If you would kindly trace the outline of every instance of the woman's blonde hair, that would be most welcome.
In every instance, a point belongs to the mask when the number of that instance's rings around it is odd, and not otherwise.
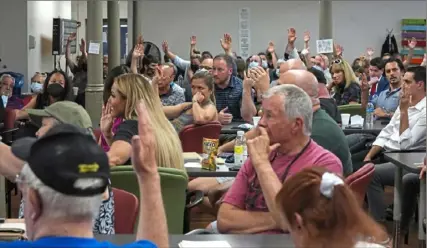
[[[136,74],[125,74],[116,78],[115,82],[118,92],[126,102],[125,107],[124,119],[129,120],[136,120],[137,118],[136,107],[139,101],[143,101],[150,115],[158,148],[156,152],[156,158],[159,167],[172,168],[180,169],[184,170],[184,163],[182,147],[179,137],[171,124],[166,117],[162,109],[161,103],[155,93],[151,85],[147,79],[140,75]]]
[[[343,72],[344,76],[345,84],[345,88],[348,88],[352,82],[359,83],[359,81],[352,69],[350,65],[344,60],[340,59],[337,59],[332,62],[331,70],[330,70],[332,74],[334,73]],[[337,87],[339,86],[334,86]]]

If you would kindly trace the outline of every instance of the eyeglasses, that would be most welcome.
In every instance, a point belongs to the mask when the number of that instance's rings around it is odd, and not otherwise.
[[[342,60],[340,59],[338,59],[331,62],[334,64],[341,64],[342,62]]]
[[[212,67],[208,66],[203,66],[201,65],[200,64],[199,69],[212,70]]]

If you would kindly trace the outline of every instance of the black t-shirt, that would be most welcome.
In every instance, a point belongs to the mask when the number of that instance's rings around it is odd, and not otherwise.
[[[339,110],[335,101],[335,99],[331,98],[320,98],[320,103],[321,109],[325,110],[329,116],[339,124],[343,123],[342,122],[341,118],[341,114]]]
[[[117,131],[114,136],[113,138],[113,142],[114,142],[119,140],[127,142],[131,144],[132,137],[135,135],[138,135],[138,124],[137,120],[125,120],[125,121],[121,123],[118,127]],[[130,165],[131,163],[131,159],[129,158],[126,163],[123,164],[125,165]]]

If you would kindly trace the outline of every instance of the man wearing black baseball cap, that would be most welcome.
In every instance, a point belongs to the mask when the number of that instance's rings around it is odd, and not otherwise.
[[[61,124],[52,128],[40,139],[27,138],[16,141],[12,147],[13,154],[22,160],[27,162],[17,178],[25,200],[25,213],[26,235],[31,242],[20,241],[8,243],[0,243],[0,247],[71,247],[75,248],[84,247],[119,247],[107,242],[100,242],[93,238],[92,225],[93,218],[97,215],[102,198],[102,194],[107,187],[110,169],[107,155],[92,137],[76,126],[65,124]],[[166,219],[160,189],[160,177],[157,171],[155,155],[156,146],[149,117],[144,106],[140,105],[138,109],[139,119],[139,136],[135,136],[132,141],[134,169],[138,179],[142,200],[140,206],[140,215],[136,242],[122,247],[156,247],[155,243],[160,247],[168,247],[168,241]],[[144,240],[144,238],[152,240],[154,243]]]

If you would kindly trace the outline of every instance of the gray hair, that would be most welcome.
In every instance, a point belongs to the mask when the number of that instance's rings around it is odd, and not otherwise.
[[[58,192],[43,183],[34,173],[27,163],[21,171],[20,176],[29,187],[37,191],[41,199],[44,214],[48,214],[50,218],[69,218],[84,217],[93,220],[97,217],[102,201],[102,194],[94,196],[86,197],[69,196]]]
[[[288,84],[283,85],[275,86],[269,89],[263,96],[263,98],[269,98],[275,95],[282,96],[283,100],[283,104],[284,112],[287,118],[292,119],[299,117],[303,119],[304,123],[304,127],[303,131],[305,135],[309,136],[311,135],[312,125],[313,112],[312,107],[312,102],[310,98],[307,93],[300,88],[294,85]]]
[[[13,77],[9,74],[3,74],[0,78],[0,82],[3,82],[4,79],[8,77],[12,79],[14,85],[15,83],[15,78]]]

